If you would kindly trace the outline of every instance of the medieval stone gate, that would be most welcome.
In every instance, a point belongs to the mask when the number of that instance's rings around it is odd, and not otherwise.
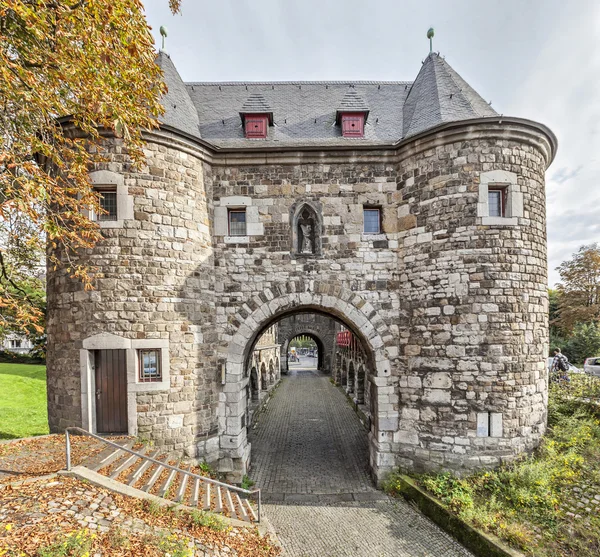
[[[107,138],[107,162],[91,172],[91,181],[105,201],[111,218],[98,220],[104,241],[76,257],[98,269],[94,290],[89,292],[69,276],[68,266],[48,272],[48,407],[52,432],[74,424],[97,431],[96,366],[102,351],[122,350],[123,410],[117,433],[141,434],[163,447],[214,463],[232,479],[241,480],[251,455],[245,424],[249,358],[259,334],[280,319],[304,312],[322,313],[338,320],[359,340],[364,353],[371,426],[369,434],[371,471],[379,478],[396,465],[415,468],[472,468],[495,465],[536,446],[546,427],[547,275],[544,174],[556,150],[556,137],[542,124],[496,114],[438,54],[428,55],[415,82],[184,84],[167,54],[161,53],[158,60],[169,86],[161,129],[146,133],[146,166],[132,171],[120,139]]]

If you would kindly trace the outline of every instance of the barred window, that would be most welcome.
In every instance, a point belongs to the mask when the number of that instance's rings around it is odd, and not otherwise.
[[[114,221],[118,220],[117,209],[117,193],[115,188],[105,187],[107,188],[95,188],[100,197],[100,207],[105,211],[97,216],[97,221]]]
[[[139,382],[159,382],[162,380],[161,359],[161,349],[144,349],[142,350],[138,350],[139,370]]]
[[[246,236],[246,209],[231,209],[228,211],[229,231],[229,236]]]
[[[380,208],[364,208],[364,234],[379,234],[381,231],[381,215]]]

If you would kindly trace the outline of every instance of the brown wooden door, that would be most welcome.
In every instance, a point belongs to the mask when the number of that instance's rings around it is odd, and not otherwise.
[[[95,354],[96,406],[96,429],[98,433],[127,433],[128,429],[127,414],[127,387],[126,364],[126,351],[121,349],[116,350],[97,350]]]

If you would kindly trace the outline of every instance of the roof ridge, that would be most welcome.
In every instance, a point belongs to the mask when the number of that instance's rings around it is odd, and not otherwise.
[[[412,85],[414,81],[402,81],[352,80],[315,81],[301,81],[227,81],[221,82],[217,81],[197,82],[185,82],[185,86],[229,86],[252,85],[327,85],[347,85],[345,86],[358,85]]]

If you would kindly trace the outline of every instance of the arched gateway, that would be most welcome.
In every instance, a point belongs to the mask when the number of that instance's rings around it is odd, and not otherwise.
[[[316,281],[311,284],[299,282],[264,292],[262,296],[255,297],[256,310],[244,318],[239,314],[235,315],[241,324],[230,341],[226,356],[225,390],[228,398],[222,404],[222,411],[226,418],[226,432],[221,438],[221,448],[227,456],[231,458],[234,469],[246,469],[250,456],[245,427],[242,427],[246,407],[238,401],[243,400],[248,381],[245,372],[254,344],[262,332],[275,321],[289,314],[308,311],[325,313],[342,321],[360,339],[367,358],[367,367],[373,390],[371,401],[370,464],[371,471],[377,477],[388,471],[394,458],[390,451],[392,435],[398,428],[397,397],[393,405],[398,375],[391,373],[392,363],[383,338],[387,338],[388,346],[393,349],[393,338],[383,320],[376,315],[371,305],[351,291],[340,289],[335,284]],[[338,291],[336,295],[329,294],[332,289]]]

